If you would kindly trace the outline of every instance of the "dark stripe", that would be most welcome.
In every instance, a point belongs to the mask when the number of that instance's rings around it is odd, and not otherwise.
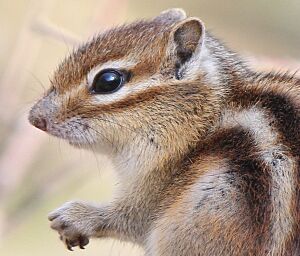
[[[231,175],[228,182],[237,188],[245,198],[248,203],[249,212],[254,225],[259,228],[260,232],[259,233],[265,232],[270,221],[271,201],[270,195],[271,185],[271,170],[263,162],[259,160],[260,155],[259,150],[256,146],[254,140],[249,132],[240,127],[236,127],[227,130],[219,131],[216,136],[209,140],[203,147],[201,154],[216,154],[228,160],[230,170],[228,171]]]
[[[263,108],[273,116],[274,121],[271,125],[277,129],[280,135],[281,143],[286,146],[287,146],[297,165],[296,170],[296,181],[297,187],[294,196],[293,203],[291,207],[295,207],[292,212],[294,213],[294,218],[296,223],[293,232],[293,237],[286,245],[286,250],[292,253],[290,255],[295,255],[296,251],[299,251],[300,243],[300,171],[300,106],[297,106],[283,94],[281,94],[274,92],[262,93],[257,90],[237,92],[234,99],[238,105],[242,105],[242,107],[247,107],[253,105]]]
[[[184,112],[185,116],[190,110],[194,114],[198,111],[203,111],[207,109],[212,112],[209,114],[214,114],[214,110],[210,109],[215,96],[210,88],[203,85],[200,89],[197,84],[191,84],[187,87],[186,84],[176,84],[174,85],[155,86],[149,88],[145,91],[140,91],[127,96],[123,99],[104,105],[90,104],[81,106],[80,113],[77,114],[87,118],[90,117],[94,117],[100,114],[116,113],[121,112],[128,111],[132,109],[141,111],[144,110],[150,110],[158,112],[163,108],[166,114],[165,116],[171,115],[172,117],[177,115],[176,111]],[[184,104],[178,104],[175,102],[181,102],[184,101]],[[180,119],[181,115],[178,115],[178,119]]]
[[[300,238],[300,172],[300,114],[291,103],[287,99],[280,95],[265,94],[267,95],[262,95],[263,98],[262,103],[263,107],[269,109],[272,114],[276,119],[276,126],[282,136],[283,143],[289,147],[293,156],[297,163],[297,172],[296,176],[297,180],[296,182],[297,186],[293,204],[296,209],[294,211],[294,217],[296,224],[294,228],[294,234],[292,239],[288,241],[286,246],[286,250],[291,252],[291,255],[299,255]]]
[[[251,106],[255,106],[260,107],[270,113],[274,116],[275,122],[274,124],[277,129],[281,135],[282,142],[286,145],[290,147],[294,156],[298,157],[300,153],[300,115],[299,110],[300,106],[296,107],[285,95],[281,95],[275,92],[260,92],[264,89],[259,90],[255,88],[251,89],[238,91],[240,90],[235,91],[232,99],[234,104],[246,108]]]
[[[191,167],[191,163],[195,167],[200,160],[209,156],[217,156],[228,161],[229,168],[228,175],[228,183],[232,186],[236,188],[238,195],[232,200],[239,200],[236,198],[244,198],[247,204],[240,205],[248,216],[236,216],[236,218],[244,222],[244,217],[253,221],[251,227],[245,227],[253,237],[249,237],[249,243],[251,243],[256,252],[260,252],[264,251],[268,240],[270,239],[272,201],[270,193],[272,184],[271,175],[271,170],[263,162],[259,160],[260,153],[252,137],[249,132],[240,127],[235,128],[220,130],[205,141],[200,142],[191,152],[187,153],[185,158],[178,167],[165,191],[161,193],[165,199],[160,209],[163,210],[171,204],[175,202],[186,190],[198,180],[201,175],[201,170]]]
[[[173,198],[179,195],[185,191],[186,187],[194,183],[199,176],[199,170],[196,168],[190,168],[191,163],[195,163],[200,160],[203,156],[215,155],[223,159],[227,159],[229,164],[229,174],[228,183],[235,187],[246,200],[248,211],[258,234],[262,236],[267,232],[270,226],[270,217],[272,204],[270,196],[271,184],[271,171],[259,158],[260,154],[251,135],[240,127],[221,130],[205,142],[199,143],[197,147],[187,154],[186,157],[178,168],[178,172],[173,174],[172,183],[169,187],[171,192],[177,192],[169,197]],[[177,191],[174,187],[178,188]]]

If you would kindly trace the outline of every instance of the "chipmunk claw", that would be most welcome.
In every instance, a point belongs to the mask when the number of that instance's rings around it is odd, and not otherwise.
[[[84,231],[84,227],[87,225],[81,225],[82,220],[81,219],[81,215],[77,216],[74,212],[76,212],[79,207],[85,207],[81,203],[75,202],[71,202],[65,204],[61,207],[54,211],[49,214],[48,218],[51,222],[51,228],[58,232],[60,236],[60,240],[65,244],[68,250],[73,251],[73,247],[77,246],[81,249],[85,249],[84,245],[85,247],[89,243],[89,239],[88,235]]]
[[[89,243],[89,239],[86,237],[80,236],[79,239],[79,245],[80,249],[85,249],[85,247],[83,246],[85,246]]]
[[[68,244],[66,245],[68,250],[71,251],[73,251],[72,247]]]
[[[85,249],[84,245],[85,246],[89,243],[89,239],[87,237],[81,236],[77,237],[73,239],[69,239],[62,235],[60,235],[60,240],[64,243],[66,247],[69,251],[73,251],[73,247],[79,246],[78,247],[81,249]]]
[[[62,235],[60,235],[59,239],[60,237],[60,239],[64,244],[69,251],[73,251],[72,246],[70,243],[70,242],[67,238]]]

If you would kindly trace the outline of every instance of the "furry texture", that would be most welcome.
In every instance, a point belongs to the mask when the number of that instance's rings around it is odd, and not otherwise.
[[[145,248],[146,255],[300,255],[300,174],[299,164],[300,148],[300,80],[288,75],[258,73],[251,70],[232,52],[206,31],[202,22],[196,18],[188,18],[181,9],[172,9],[164,12],[152,20],[137,22],[112,29],[98,35],[75,51],[63,61],[53,76],[51,89],[31,110],[29,119],[34,125],[79,147],[91,148],[110,155],[121,180],[118,196],[109,205],[94,205],[84,202],[69,202],[48,215],[53,229],[57,230],[69,249],[75,246],[83,247],[91,237],[112,237],[137,243]],[[89,89],[96,73],[107,67],[125,70],[131,75],[129,81],[115,94],[93,95]]]

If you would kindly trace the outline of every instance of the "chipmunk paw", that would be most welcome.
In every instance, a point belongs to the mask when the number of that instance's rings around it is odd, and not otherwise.
[[[77,246],[82,249],[89,243],[90,232],[91,224],[91,218],[89,214],[92,210],[88,204],[81,202],[67,202],[61,207],[57,209],[49,214],[48,218],[51,222],[51,228],[55,230],[59,233],[61,239],[66,246],[68,250],[73,250],[72,248]]]

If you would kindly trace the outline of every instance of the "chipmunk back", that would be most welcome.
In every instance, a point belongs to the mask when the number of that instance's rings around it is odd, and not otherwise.
[[[76,147],[91,149],[110,155],[120,178],[119,192],[113,201],[107,204],[97,204],[75,201],[68,202],[50,214],[51,227],[57,231],[69,250],[77,246],[84,248],[93,237],[111,237],[136,243],[143,247],[147,255],[300,255],[300,174],[300,131],[300,79],[286,74],[262,73],[251,70],[238,56],[210,34],[198,18],[188,17],[181,9],[171,9],[150,20],[144,20],[111,29],[96,36],[73,52],[60,64],[51,81],[51,88],[32,108],[29,119],[34,126],[52,135],[65,139]]]

